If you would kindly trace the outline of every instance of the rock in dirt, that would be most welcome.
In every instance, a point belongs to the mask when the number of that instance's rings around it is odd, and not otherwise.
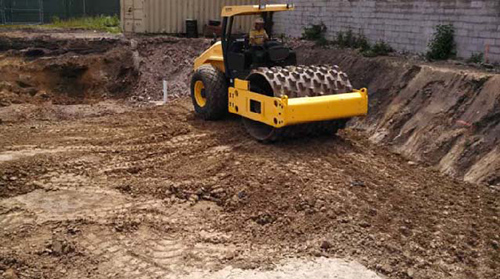
[[[275,221],[275,217],[268,213],[261,213],[256,216],[252,217],[252,221],[253,219],[257,224],[262,225],[264,225],[272,223]]]
[[[3,278],[8,279],[17,279],[19,278],[14,270],[15,269],[10,268],[6,270],[3,274]]]
[[[497,250],[500,248],[499,242],[494,240],[492,240],[491,243],[492,247]]]
[[[138,41],[134,39],[131,39],[130,41],[130,45],[132,50],[136,50],[138,46]]]
[[[329,241],[323,241],[320,246],[320,247],[322,250],[326,250],[326,251],[330,250],[333,246]]]
[[[61,255],[68,254],[75,251],[75,248],[73,244],[65,240],[58,240],[56,239],[52,241],[49,248],[51,252],[51,254],[53,254],[57,256]]]
[[[415,274],[415,270],[413,268],[409,268],[406,273],[407,273],[408,277],[413,278]]]
[[[363,181],[359,180],[355,180],[351,182],[351,186],[356,187],[365,187],[365,183]]]
[[[359,226],[363,228],[367,228],[371,227],[371,224],[365,221],[363,221],[359,223]]]
[[[393,268],[388,264],[387,263],[383,264],[377,264],[376,268],[386,274],[392,273],[393,272]]]

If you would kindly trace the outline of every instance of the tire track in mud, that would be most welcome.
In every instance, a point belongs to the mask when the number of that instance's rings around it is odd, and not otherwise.
[[[185,268],[183,265],[194,250],[184,243],[178,238],[167,238],[157,239],[146,236],[138,237],[122,236],[116,237],[117,234],[101,232],[98,237],[94,235],[85,236],[80,243],[84,247],[95,257],[106,261],[102,266],[102,270],[114,270],[106,276],[117,276],[120,278],[156,278],[160,276],[163,278],[172,278],[171,275],[182,273]]]
[[[126,141],[115,147],[119,151],[120,155],[112,158],[110,162],[102,167],[98,173],[105,174],[120,171],[127,171],[129,168],[140,165],[147,165],[154,166],[177,156],[183,152],[190,146],[197,146],[203,139],[207,137],[207,134],[202,133],[198,134],[190,134],[173,137],[173,138],[165,142],[158,143],[142,144],[135,143],[136,139],[132,141]],[[149,158],[139,159],[131,159],[127,160],[123,157],[123,153],[145,150],[156,150],[158,154]]]
[[[154,211],[150,208],[135,208],[112,217],[109,221],[116,223],[125,222],[122,227],[111,229],[107,226],[95,230],[91,233],[82,235],[79,244],[101,263],[99,267],[100,272],[107,277],[111,276],[121,278],[180,278],[181,274],[189,274],[193,269],[216,265],[219,259],[237,248],[232,244],[224,243],[211,243],[210,238],[204,238],[199,224],[204,222],[197,214],[205,212],[204,205],[197,204],[194,208],[185,204],[179,204],[167,208],[155,207]]]
[[[179,274],[187,274],[193,270],[187,263],[194,265],[202,259],[204,267],[216,263],[229,249],[224,245],[208,244],[198,238],[197,228],[192,228],[194,224],[199,224],[204,221],[189,213],[183,206],[165,207],[165,201],[157,200],[132,199],[113,189],[106,188],[104,176],[109,172],[128,168],[135,164],[148,165],[158,163],[156,158],[148,158],[144,160],[128,161],[126,156],[119,155],[103,165],[95,177],[74,174],[70,171],[62,173],[58,172],[48,173],[41,178],[40,189],[27,194],[0,201],[0,205],[4,214],[0,214],[0,224],[5,232],[11,232],[21,227],[42,225],[48,222],[69,221],[89,221],[95,225],[106,225],[97,233],[83,234],[78,245],[100,262],[99,273],[106,277],[131,278],[178,278]],[[134,223],[150,226],[182,226],[182,231],[165,237],[155,237],[148,235],[139,236],[119,233],[109,226]],[[176,155],[189,145],[196,144],[207,135],[204,134],[178,136],[161,144],[161,148],[171,149],[168,158]],[[113,147],[121,152],[133,151],[140,147],[123,144]],[[207,154],[218,154],[227,152],[228,148],[208,150]],[[91,148],[95,151],[109,151],[105,148]],[[22,278],[33,278],[28,274],[22,274]]]
[[[42,224],[49,221],[76,220],[81,219],[100,223],[104,219],[113,217],[118,218],[131,210],[153,209],[161,206],[162,201],[127,201],[127,197],[114,190],[107,189],[102,184],[106,182],[104,176],[91,179],[87,177],[70,173],[49,173],[43,176],[41,180],[49,180],[45,183],[39,183],[43,190],[39,190],[17,197],[0,201],[0,206],[15,212],[0,214],[0,224],[4,231],[8,231],[19,226]],[[175,137],[168,141],[161,143],[161,148],[173,149],[164,160],[176,155],[182,149],[190,145],[196,145],[207,134],[189,134]],[[115,158],[100,168],[99,174],[104,174],[129,168],[138,163],[142,165],[158,163],[156,157],[131,162],[122,157]],[[130,146],[125,142],[118,146],[113,146],[122,152],[129,151],[135,151],[139,146]],[[90,147],[89,150],[101,152],[110,150],[104,147]],[[77,146],[79,151],[87,148],[83,146]],[[103,197],[107,198],[106,202],[102,202]],[[59,152],[63,152],[64,150],[55,149]],[[67,147],[68,151],[73,149]]]

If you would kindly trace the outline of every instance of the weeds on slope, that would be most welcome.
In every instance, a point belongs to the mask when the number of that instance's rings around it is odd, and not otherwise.
[[[57,28],[70,29],[75,29],[92,30],[108,32],[113,33],[120,33],[120,20],[118,16],[102,16],[74,18],[66,20],[62,20],[57,17],[52,18],[53,22],[49,24],[35,25],[0,25],[0,29],[53,29]]]
[[[326,39],[327,27],[322,23],[315,25],[314,24],[304,28],[302,39],[316,42],[316,45],[321,46],[326,46],[330,45],[342,48],[360,49],[361,54],[367,57],[385,56],[394,51],[394,50],[387,42],[380,40],[375,43],[372,46],[365,35],[361,33],[356,35],[352,30],[342,31],[338,32],[335,37],[334,40],[330,41]]]

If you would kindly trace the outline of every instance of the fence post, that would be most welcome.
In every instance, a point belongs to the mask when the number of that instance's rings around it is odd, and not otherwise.
[[[82,0],[83,2],[83,14],[85,18],[86,16],[86,0]]]
[[[5,16],[4,5],[3,0],[0,0],[0,24],[6,24],[6,20]]]
[[[39,0],[39,10],[40,24],[43,24],[44,22],[44,13],[43,0]]]

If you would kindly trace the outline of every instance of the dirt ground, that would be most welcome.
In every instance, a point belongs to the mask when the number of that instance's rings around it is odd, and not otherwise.
[[[270,145],[258,144],[246,134],[238,118],[232,117],[216,122],[205,122],[195,117],[190,100],[186,96],[189,60],[205,47],[202,40],[187,41],[174,38],[135,38],[137,45],[115,37],[117,47],[103,50],[105,55],[119,51],[132,61],[104,68],[94,78],[120,80],[117,69],[126,68],[125,94],[115,94],[103,85],[93,92],[106,94],[84,94],[82,99],[70,96],[68,100],[85,100],[59,103],[54,101],[62,95],[56,91],[44,102],[28,97],[18,104],[10,102],[0,109],[0,271],[2,278],[328,278],[334,275],[338,278],[497,278],[500,270],[500,193],[495,183],[468,183],[457,175],[452,177],[426,158],[413,160],[403,152],[393,152],[406,145],[373,140],[372,127],[384,123],[391,134],[403,120],[383,121],[391,102],[380,97],[384,91],[392,99],[398,99],[390,88],[380,89],[366,81],[376,92],[370,107],[374,116],[354,122],[336,137],[307,138]],[[158,80],[170,79],[177,96],[163,106],[152,106],[148,101],[160,98]],[[485,138],[478,160],[492,152],[489,140],[495,143],[495,134],[476,132]],[[22,56],[22,52],[2,53],[1,61],[36,61]],[[70,51],[57,56],[82,56],[84,61],[99,61],[97,54]],[[414,70],[404,87],[427,94],[411,81],[421,72]],[[353,69],[359,64],[346,55],[340,64],[350,61]],[[187,63],[174,49],[186,49]],[[304,50],[299,54],[304,63],[311,62]],[[364,75],[351,75],[356,87]],[[15,85],[17,75],[1,80]],[[39,89],[44,83],[33,83],[32,87]],[[168,64],[165,75],[158,70]],[[488,127],[497,126],[495,117]],[[398,75],[391,85],[400,82]],[[478,96],[485,94],[477,87]],[[24,91],[13,94],[25,96]]]

